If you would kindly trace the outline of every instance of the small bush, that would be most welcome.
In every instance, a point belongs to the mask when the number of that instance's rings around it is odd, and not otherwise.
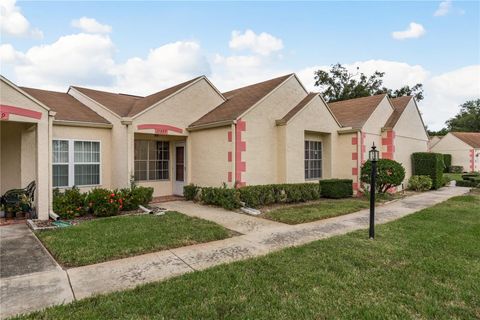
[[[195,200],[199,191],[200,188],[197,186],[193,184],[189,184],[189,185],[184,186],[184,196],[186,200]]]
[[[87,195],[86,199],[88,206],[93,214],[98,217],[103,217],[112,216],[118,214],[123,207],[123,200],[121,192],[116,192],[101,188],[95,188],[90,191]]]
[[[480,188],[480,182],[477,182],[469,180],[459,180],[461,181],[456,181],[456,186],[463,187],[473,187]]]
[[[451,166],[452,159],[452,155],[450,154],[443,154],[444,168],[444,173],[448,173]]]
[[[391,188],[395,187],[401,184],[405,178],[405,170],[401,164],[393,160],[387,159],[380,159],[377,163],[376,191],[380,193],[385,193]],[[361,181],[364,183],[370,184],[371,175],[372,167],[371,160],[364,163],[361,169]]]
[[[82,194],[77,187],[74,186],[72,189],[66,189],[63,193],[57,188],[53,190],[53,211],[57,214],[63,219],[71,219],[75,217],[84,215],[87,211],[85,207],[85,194]]]
[[[353,181],[350,179],[329,179],[327,180],[320,180],[319,185],[320,183],[321,196],[327,198],[345,198],[353,196]]]
[[[421,175],[414,175],[409,179],[408,184],[408,188],[412,190],[419,191],[426,191],[431,189],[432,185],[432,180],[429,176]]]
[[[228,210],[236,209],[240,207],[240,201],[238,189],[228,188],[224,184],[224,186],[220,188],[210,187],[206,187],[201,189],[201,201],[206,204],[220,206]]]
[[[147,205],[152,200],[153,196],[153,188],[149,187],[133,186],[130,188],[125,188],[120,190],[116,190],[112,193],[119,194],[123,201],[123,205],[122,210],[126,211],[138,209],[139,205],[143,205],[143,206]]]
[[[470,180],[470,178],[473,178],[480,177],[480,173],[473,172],[471,173],[463,174],[462,177],[462,179],[466,180]]]
[[[443,172],[444,170],[443,155],[439,153],[421,152],[417,153],[412,153],[412,167],[413,175],[425,175],[429,176],[432,180],[432,189],[437,189],[443,186]]]
[[[464,171],[463,166],[450,166],[448,170],[449,173],[462,173]]]

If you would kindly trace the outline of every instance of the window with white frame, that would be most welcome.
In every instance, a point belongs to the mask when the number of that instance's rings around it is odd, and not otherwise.
[[[53,180],[53,187],[70,187],[74,186],[100,185],[100,142],[96,141],[66,140],[53,140]]]
[[[134,147],[134,172],[135,180],[139,181],[152,180],[169,180],[169,159],[170,155],[169,148],[169,141],[135,140]]]
[[[319,141],[315,141],[305,140],[305,179],[318,179],[322,177],[322,143]]]

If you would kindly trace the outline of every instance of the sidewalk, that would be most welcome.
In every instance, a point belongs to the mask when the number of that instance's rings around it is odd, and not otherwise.
[[[227,228],[242,233],[242,235],[228,239],[153,253],[65,270],[63,277],[57,277],[47,283],[43,274],[31,274],[23,276],[23,286],[28,285],[31,291],[54,304],[69,301],[63,292],[60,298],[53,288],[70,286],[74,299],[81,299],[97,294],[132,288],[138,285],[161,280],[218,265],[265,254],[288,247],[294,246],[368,227],[369,209],[354,213],[323,220],[293,226],[212,207],[203,206],[190,202],[177,201],[162,203],[162,207],[189,215],[213,221]],[[376,208],[376,223],[384,223],[395,220],[446,200],[452,197],[467,193],[470,188],[448,187],[439,190],[412,196]],[[24,290],[18,290],[22,277],[2,278],[1,291],[1,318],[21,312],[33,311],[46,307],[41,301],[31,300]],[[29,301],[28,307],[21,301]]]

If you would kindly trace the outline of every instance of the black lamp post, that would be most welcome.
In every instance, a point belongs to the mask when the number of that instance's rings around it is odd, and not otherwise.
[[[377,148],[373,142],[372,148],[369,152],[369,159],[371,162],[371,166],[370,201],[370,215],[369,238],[374,240],[375,234],[374,228],[375,212],[375,198],[376,184],[377,166],[377,162],[379,158],[379,151],[375,149]]]

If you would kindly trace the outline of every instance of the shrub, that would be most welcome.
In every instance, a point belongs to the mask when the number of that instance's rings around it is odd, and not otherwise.
[[[462,173],[464,171],[463,166],[450,166],[448,170],[449,173]]]
[[[450,154],[443,154],[444,168],[444,173],[448,173],[451,166],[452,159],[452,155]]]
[[[149,187],[134,186],[130,188],[125,188],[120,190],[116,190],[112,193],[119,194],[123,201],[123,205],[122,210],[128,211],[129,210],[134,210],[138,209],[139,205],[143,205],[143,206],[147,205],[152,200],[153,196],[153,188]]]
[[[451,182],[453,180],[449,177],[444,175],[443,178],[443,186],[445,186]]]
[[[320,197],[320,187],[318,183],[299,183],[295,184],[280,184],[260,185],[246,186],[239,189],[240,196],[240,200],[250,207],[256,208],[256,207],[268,205],[275,203],[292,203],[309,201],[319,199]]]
[[[401,164],[393,160],[387,159],[380,159],[377,163],[376,192],[384,193],[391,188],[397,186],[401,184],[405,178],[405,170]],[[371,164],[371,160],[365,162],[361,169],[361,181],[365,183],[370,184],[371,173],[372,169]],[[442,170],[443,173],[443,167]]]
[[[321,196],[327,198],[345,198],[353,196],[353,181],[350,179],[329,179],[327,180],[320,180],[319,184],[320,188]]]
[[[432,185],[432,180],[429,176],[421,175],[414,175],[409,179],[408,184],[408,188],[412,190],[419,191],[426,191],[431,189]]]
[[[224,184],[224,186],[220,188],[210,187],[206,187],[201,189],[201,201],[206,204],[220,206],[228,210],[231,210],[240,207],[240,201],[238,189],[228,188]]]
[[[193,184],[189,184],[189,185],[184,186],[184,196],[186,200],[195,200],[199,191],[200,188],[197,186]]]
[[[57,214],[63,219],[71,219],[75,217],[84,215],[87,211],[85,207],[85,194],[81,193],[78,188],[74,186],[72,189],[66,189],[63,193],[57,188],[53,190],[53,211]]]
[[[462,179],[466,180],[470,180],[472,178],[480,177],[480,173],[473,172],[471,173],[463,174],[462,177]]]
[[[413,175],[428,175],[432,180],[432,188],[437,189],[441,187],[443,183],[443,172],[444,170],[443,155],[438,153],[421,152],[419,153],[412,153],[412,167]]]
[[[476,181],[466,180],[459,180],[461,181],[456,181],[456,186],[463,187],[475,187],[480,188],[480,182]]]
[[[86,200],[88,206],[94,215],[98,217],[103,217],[112,216],[118,214],[123,207],[123,202],[122,193],[117,191],[111,191],[106,189],[100,188],[95,188],[90,191],[87,195]]]

